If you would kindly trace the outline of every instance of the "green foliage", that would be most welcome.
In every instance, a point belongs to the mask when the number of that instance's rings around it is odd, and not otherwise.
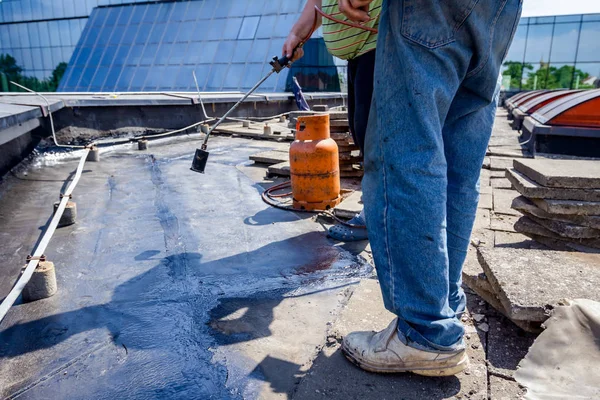
[[[565,89],[574,88],[578,78],[580,83],[581,82],[589,77],[589,74],[580,70],[575,68],[574,66],[566,65],[559,68],[552,66],[542,65],[544,66],[533,73],[529,73],[526,84],[522,87],[526,89]],[[581,84],[578,86],[581,88]]]
[[[5,74],[8,81],[13,81],[22,85],[32,90],[40,92],[55,92],[58,88],[60,81],[66,70],[67,66],[64,62],[59,64],[52,73],[51,77],[47,79],[41,80],[37,78],[23,75],[23,68],[18,65],[15,58],[8,54],[0,54],[0,72]],[[8,89],[10,91],[22,91],[24,90],[13,85],[9,84]],[[0,90],[4,90],[3,89],[0,85]]]
[[[507,69],[503,73],[504,76],[510,76],[511,80],[510,87],[513,88],[520,88],[521,84],[521,80],[524,72],[524,70],[533,70],[533,66],[528,63],[523,64],[522,62],[508,61],[503,64]]]
[[[550,66],[543,62],[535,72],[532,64],[512,61],[508,61],[503,64],[506,69],[502,74],[511,77],[511,88],[519,88],[527,90],[540,89],[564,89],[575,88],[577,79],[579,79],[579,89],[591,88],[591,85],[583,85],[582,82],[589,77],[589,74],[570,65],[565,65],[560,67]]]

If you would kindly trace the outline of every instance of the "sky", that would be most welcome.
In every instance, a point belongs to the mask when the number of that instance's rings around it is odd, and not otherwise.
[[[600,0],[524,0],[522,17],[562,15],[592,13],[600,13]]]

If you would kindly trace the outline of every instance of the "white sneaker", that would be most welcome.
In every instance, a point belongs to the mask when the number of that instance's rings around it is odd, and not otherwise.
[[[429,352],[410,347],[402,343],[397,334],[397,317],[386,329],[380,332],[353,332],[345,337],[342,344],[342,351],[349,360],[361,368],[370,372],[385,373],[411,372],[419,375],[432,376],[454,376],[469,366],[469,359],[464,349],[453,353]]]

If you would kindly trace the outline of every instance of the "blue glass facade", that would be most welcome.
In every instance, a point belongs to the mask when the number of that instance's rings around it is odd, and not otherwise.
[[[505,89],[529,89],[590,88],[600,86],[600,14],[587,14],[550,17],[543,17],[523,18],[520,22],[512,45],[508,53],[504,67]]]
[[[1,0],[0,5],[0,54],[9,54],[16,59],[18,65],[24,69],[23,74],[41,79],[48,78],[59,63],[69,61],[93,8],[101,5],[137,2],[134,0]]]
[[[59,63],[68,62],[69,66],[59,88],[63,91],[136,91],[195,90],[191,72],[196,71],[202,91],[247,90],[268,70],[268,60],[279,53],[286,35],[298,16],[306,0],[52,0],[0,0],[0,54],[10,54],[23,69],[22,75],[47,79]],[[576,88],[599,87],[600,78],[600,13],[551,17],[522,18],[503,70],[505,89]],[[306,91],[329,91],[344,90],[345,63],[328,55],[319,31],[305,47],[306,56],[287,71],[267,81],[261,91],[289,90],[292,76],[296,76]]]
[[[170,1],[118,6],[98,7],[93,12],[69,63],[69,67],[60,86],[59,91],[179,91],[196,90],[191,72],[195,71],[201,91],[247,90],[270,70],[268,63],[273,56],[280,55],[285,38],[302,10],[304,1],[298,0],[261,1],[257,0],[192,0],[188,1]],[[318,32],[305,46],[306,56],[292,68],[272,77],[263,84],[261,91],[284,91],[290,87],[292,73],[306,90],[340,91],[339,70],[335,61],[327,52],[323,41]]]

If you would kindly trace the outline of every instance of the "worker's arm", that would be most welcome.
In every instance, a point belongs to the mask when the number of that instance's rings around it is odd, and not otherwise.
[[[370,3],[374,0],[338,0],[339,8],[342,13],[349,19],[356,22],[365,22],[369,21],[370,17],[368,13]]]
[[[315,18],[315,12],[314,7],[317,6],[321,9],[322,0],[308,0],[306,5],[300,17],[291,30],[283,46],[283,54],[294,61],[300,58],[305,54],[302,48],[297,49],[292,58],[292,54],[294,49],[311,31]],[[321,18],[317,18],[317,29],[321,24]]]

